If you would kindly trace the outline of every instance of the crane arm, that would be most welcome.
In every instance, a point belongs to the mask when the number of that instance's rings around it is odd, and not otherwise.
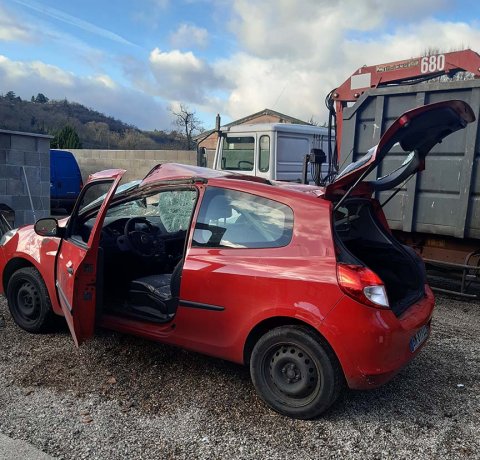
[[[326,100],[330,115],[329,127],[331,132],[335,130],[336,143],[334,152],[330,156],[336,162],[340,151],[342,134],[343,110],[349,102],[355,102],[365,91],[387,85],[413,83],[419,82],[444,75],[453,76],[456,72],[464,71],[472,73],[475,78],[480,78],[480,55],[470,49],[466,50],[435,54],[377,65],[360,67],[340,86],[329,93]]]
[[[377,65],[360,67],[339,87],[332,94],[333,100],[349,102],[357,100],[362,93],[371,88],[375,88],[384,85],[434,78],[443,75],[451,76],[460,71],[472,72],[476,78],[480,77],[480,55],[469,49],[467,50],[436,54]]]

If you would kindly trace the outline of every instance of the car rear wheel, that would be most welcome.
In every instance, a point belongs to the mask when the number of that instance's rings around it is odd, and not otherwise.
[[[258,393],[271,408],[280,413],[294,418],[307,419],[317,417],[330,407],[336,400],[343,386],[343,374],[336,358],[327,345],[323,345],[316,334],[305,326],[282,326],[269,331],[259,339],[253,350],[250,361],[250,370],[253,383]]]
[[[53,327],[55,318],[46,286],[39,272],[34,267],[27,267],[17,270],[11,277],[7,286],[7,297],[9,309],[14,320],[18,326],[27,331],[32,333],[45,332]]]

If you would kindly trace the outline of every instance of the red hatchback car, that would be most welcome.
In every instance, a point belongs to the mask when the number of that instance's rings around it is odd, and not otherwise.
[[[281,413],[298,418],[312,418],[324,412],[336,399],[344,383],[355,389],[373,388],[389,380],[416,355],[429,335],[434,299],[426,283],[423,263],[414,251],[395,240],[390,231],[380,205],[371,195],[376,191],[393,188],[424,167],[425,156],[435,144],[475,119],[470,107],[462,101],[447,101],[411,110],[391,124],[378,145],[339,174],[334,182],[324,188],[290,183],[270,182],[264,179],[175,164],[158,165],[142,180],[118,187],[124,170],[109,170],[92,175],[82,191],[70,218],[59,222],[51,218],[5,233],[0,242],[0,283],[15,322],[26,331],[39,332],[49,328],[55,315],[64,315],[77,346],[93,335],[98,326],[175,345],[249,366],[254,387],[269,406]],[[393,148],[387,164],[396,166],[392,173],[374,181],[364,180]]]

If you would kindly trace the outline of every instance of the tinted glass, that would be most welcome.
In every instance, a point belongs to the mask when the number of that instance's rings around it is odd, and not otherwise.
[[[366,154],[356,161],[348,165],[337,175],[337,179],[357,169],[358,169],[366,163],[371,159],[375,148],[371,148]]]
[[[268,135],[264,135],[260,137],[259,144],[259,168],[260,172],[268,172],[269,168],[270,156],[270,139]]]
[[[248,193],[211,187],[207,189],[202,202],[194,232],[193,245],[197,246],[239,248],[269,248],[286,246],[291,240],[293,229],[293,212],[289,207],[281,203]]]
[[[254,137],[224,137],[223,144],[221,162],[220,168],[226,170],[235,170],[252,171],[254,164]]]
[[[106,195],[110,188],[113,181],[107,181],[109,182],[104,182],[89,184],[86,186],[88,187],[82,198],[78,211],[80,213],[85,209],[95,202],[95,204],[101,204]]]
[[[115,197],[123,193],[131,190],[139,185],[141,181],[139,180],[135,180],[125,184],[119,185],[115,192]],[[91,209],[92,209],[96,206],[100,205],[106,195],[106,192],[93,201],[81,208],[82,212],[86,212]]]
[[[67,236],[80,242],[87,242],[90,233],[83,227],[84,221],[82,217],[82,210],[84,216],[89,207],[89,205],[96,201],[97,205],[101,205],[113,183],[112,179],[100,182],[94,182],[86,185],[84,189],[78,209],[78,212],[73,214],[69,223],[67,234]],[[99,215],[96,213],[91,219],[91,228],[93,228],[95,221]]]

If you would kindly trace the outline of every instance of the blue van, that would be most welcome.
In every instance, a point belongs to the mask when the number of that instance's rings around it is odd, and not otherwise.
[[[64,210],[68,213],[71,212],[78,196],[83,185],[81,173],[77,161],[71,152],[63,150],[51,149],[50,152],[50,203],[52,212],[55,210]]]

